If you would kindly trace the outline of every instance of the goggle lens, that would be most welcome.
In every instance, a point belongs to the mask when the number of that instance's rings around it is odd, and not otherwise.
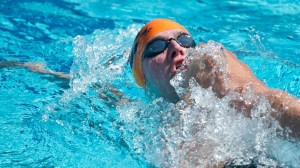
[[[196,45],[196,44],[193,38],[190,36],[186,34],[182,34],[178,36],[177,39],[171,38],[168,40],[164,40],[158,39],[153,41],[149,43],[144,51],[143,59],[146,58],[150,58],[155,56],[161,53],[166,49],[168,45],[171,40],[175,40],[179,45],[186,48],[195,47]]]

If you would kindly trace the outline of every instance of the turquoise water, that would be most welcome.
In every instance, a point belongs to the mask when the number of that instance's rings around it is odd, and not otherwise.
[[[0,120],[1,126],[0,137],[0,167],[154,167],[193,167],[210,162],[204,157],[205,153],[214,161],[231,158],[239,165],[252,163],[264,167],[298,167],[300,163],[300,142],[284,136],[284,131],[264,112],[268,105],[262,100],[256,110],[263,118],[246,119],[226,107],[227,100],[217,100],[210,91],[195,87],[193,91],[198,95],[194,98],[197,103],[195,107],[187,107],[183,104],[169,104],[159,99],[153,101],[144,96],[144,91],[135,85],[127,60],[132,41],[140,27],[152,18],[163,17],[173,19],[186,26],[198,42],[212,40],[222,43],[225,47],[233,51],[239,58],[250,66],[256,75],[270,87],[284,90],[300,98],[300,59],[299,54],[300,42],[300,3],[289,0],[273,1],[250,0],[242,2],[232,1],[215,2],[203,0],[180,2],[154,0],[145,2],[141,1],[94,1],[88,2],[79,0],[51,1],[28,1],[24,0],[14,1],[5,0],[0,4],[1,62],[12,60],[23,62],[39,62],[45,64],[47,69],[71,74],[71,81],[58,79],[50,75],[34,73],[22,67],[4,68],[0,69],[1,80],[0,91]],[[217,146],[213,149],[203,148],[200,143]],[[199,147],[202,151],[211,151],[207,153],[192,150]],[[204,109],[203,113],[195,113]],[[203,130],[199,131],[200,126]]]

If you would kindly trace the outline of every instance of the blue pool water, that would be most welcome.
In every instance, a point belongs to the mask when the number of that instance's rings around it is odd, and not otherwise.
[[[269,87],[282,89],[300,99],[300,2],[291,0],[266,1],[260,0],[247,0],[242,2],[226,0],[221,1],[198,0],[183,2],[152,0],[148,1],[128,0],[117,0],[113,1],[95,0],[89,2],[81,0],[52,0],[48,1],[36,0],[2,0],[0,6],[0,53],[0,61],[39,62],[45,64],[47,69],[71,74],[71,81],[58,79],[50,75],[35,73],[21,67],[0,68],[0,167],[198,167],[202,165],[232,158],[237,165],[253,163],[262,167],[298,167],[300,163],[300,141],[284,136],[285,132],[265,112],[268,104],[262,100],[256,111],[261,117],[255,117],[251,120],[239,115],[226,107],[228,100],[217,100],[209,90],[195,87],[193,91],[197,103],[195,107],[187,107],[180,103],[173,105],[158,99],[153,101],[144,96],[144,91],[135,85],[134,80],[127,62],[128,54],[135,35],[141,26],[151,19],[159,17],[174,19],[186,27],[198,42],[213,40],[221,43],[249,65],[258,78],[265,82]],[[202,113],[195,113],[200,109],[207,109]]]

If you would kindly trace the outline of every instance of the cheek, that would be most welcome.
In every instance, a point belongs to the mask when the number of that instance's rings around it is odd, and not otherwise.
[[[151,68],[152,71],[155,72],[159,74],[164,73],[164,71],[165,67],[166,69],[165,60],[159,57],[154,58],[156,59],[151,60],[149,64],[151,67],[148,68]]]
[[[156,57],[146,60],[143,61],[143,69],[145,76],[146,77],[150,77],[147,79],[152,78],[150,79],[156,78],[160,78],[165,75],[166,71],[165,68],[166,70],[167,65],[165,65],[165,53],[161,53],[161,54],[156,56]]]
[[[165,57],[165,53],[161,53],[161,54],[152,59],[149,63],[150,63],[153,69],[160,70],[164,69],[166,65],[165,64],[165,60],[166,62]]]
[[[150,80],[152,81],[157,79],[158,77],[159,79],[159,73],[160,75],[162,70],[161,68],[163,65],[159,61],[155,59],[150,59],[152,60],[144,60],[143,63],[143,69],[146,80]]]
[[[159,72],[159,66],[156,62],[150,61],[145,61],[143,68],[145,76],[145,77],[149,79],[149,78],[153,78],[157,72],[158,70]]]

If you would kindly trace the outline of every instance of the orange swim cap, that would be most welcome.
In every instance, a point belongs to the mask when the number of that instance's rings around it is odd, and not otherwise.
[[[129,59],[130,63],[133,73],[135,79],[138,85],[142,86],[140,87],[145,87],[146,85],[144,77],[144,73],[142,67],[142,56],[145,48],[149,41],[157,34],[164,31],[174,29],[179,29],[183,31],[184,32],[188,33],[186,29],[184,27],[177,23],[171,20],[165,19],[154,19],[146,24],[139,32],[136,37],[132,47],[131,53]]]

